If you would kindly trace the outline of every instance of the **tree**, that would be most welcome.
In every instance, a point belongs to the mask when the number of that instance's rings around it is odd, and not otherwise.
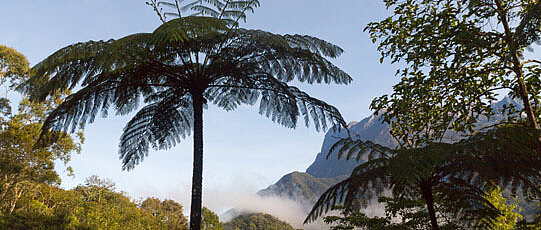
[[[180,216],[176,215],[182,206],[175,202],[169,200],[162,202],[156,199],[147,199],[145,204],[141,208],[122,192],[116,192],[113,181],[101,179],[95,175],[86,179],[85,183],[80,185],[73,189],[67,190],[41,183],[35,187],[35,192],[28,196],[24,202],[20,202],[21,209],[17,212],[10,215],[5,215],[0,218],[0,229],[102,229],[121,230],[126,229],[187,229],[186,219],[180,211]]]
[[[165,225],[167,229],[174,230],[183,230],[188,229],[187,220],[183,213],[183,206],[175,201],[167,199],[163,201],[157,198],[146,198],[141,204],[141,208],[151,214]],[[205,214],[205,209],[203,209],[203,213]]]
[[[391,117],[405,122],[399,122],[403,132],[400,135],[404,143],[410,143],[407,136],[418,135],[422,132],[436,140],[443,135],[434,135],[430,132],[444,132],[449,128],[461,131],[472,131],[475,123],[481,117],[490,117],[495,114],[491,103],[495,101],[501,89],[510,90],[511,95],[519,98],[524,106],[523,112],[527,115],[529,127],[538,128],[539,100],[540,89],[539,78],[541,60],[527,58],[526,51],[538,42],[541,35],[541,1],[509,0],[444,0],[440,1],[410,0],[402,1],[384,0],[387,7],[393,11],[393,15],[381,21],[370,23],[366,28],[382,55],[381,61],[388,57],[392,63],[403,62],[405,66],[396,71],[401,80],[394,88],[395,93],[390,96],[385,95],[374,101],[372,107],[377,110],[388,109],[386,121]],[[431,123],[434,129],[424,131],[424,124]],[[406,98],[412,102],[406,106],[398,102]],[[521,115],[514,118],[520,119]]]
[[[369,160],[355,168],[350,177],[333,186],[323,193],[309,214],[305,222],[314,220],[332,207],[341,203],[347,208],[358,202],[361,207],[366,207],[371,200],[382,195],[384,191],[390,190],[393,199],[423,200],[427,210],[426,214],[431,224],[431,229],[439,229],[440,217],[450,215],[461,220],[466,224],[474,225],[481,224],[485,225],[493,223],[502,214],[486,196],[484,191],[490,191],[496,186],[514,191],[521,189],[524,194],[531,194],[535,197],[541,196],[541,191],[538,185],[541,183],[541,159],[537,148],[538,138],[541,134],[538,129],[517,125],[513,126],[504,126],[477,133],[469,138],[452,144],[446,143],[430,143],[423,147],[391,149],[369,142],[359,140],[343,139],[337,142],[332,149],[337,149],[339,157],[345,154],[347,158],[359,158],[368,154]]]
[[[231,220],[231,221],[224,224],[224,230],[257,230],[261,229],[276,230],[295,230],[291,225],[272,216],[268,214],[260,213],[249,213],[247,214],[243,214],[236,217]]]
[[[498,209],[502,213],[496,219],[493,223],[489,223],[494,230],[511,230],[516,228],[518,222],[522,219],[522,215],[519,213],[520,209],[518,205],[518,200],[515,199],[514,202],[510,203],[508,201],[504,196],[503,198],[503,191],[497,187],[492,190],[488,191],[485,195],[490,203]],[[485,219],[480,221],[486,221]]]
[[[202,229],[205,230],[224,230],[223,226],[219,219],[218,215],[209,209],[205,207],[203,207]]]
[[[365,215],[365,214],[353,209],[347,209],[342,206],[336,206],[331,209],[340,211],[341,216],[324,216],[324,222],[328,224],[333,226],[330,227],[331,230],[349,230],[360,229],[391,229],[389,226],[391,222],[389,219],[377,217],[371,218]],[[392,229],[401,229],[396,226],[392,226]]]
[[[56,141],[46,142],[36,148],[35,141],[39,138],[41,129],[47,113],[60,103],[62,93],[56,92],[40,103],[34,103],[24,97],[20,102],[16,113],[13,113],[8,98],[0,98],[0,216],[11,215],[22,210],[21,201],[33,196],[40,184],[55,185],[60,184],[60,178],[55,169],[55,161],[67,164],[72,154],[80,152],[80,146],[83,138],[80,133],[74,137],[60,133],[49,133],[57,136]],[[11,82],[6,88],[10,91],[16,82],[20,82],[27,78],[28,68],[28,62],[24,56],[13,49],[0,45],[0,83]],[[66,169],[71,173],[69,165]],[[43,138],[47,139],[48,135]]]
[[[391,135],[397,139],[399,147],[391,152],[369,142],[346,138],[337,143],[342,154],[359,158],[368,152],[369,162],[358,167],[350,177],[327,191],[316,205],[333,204],[334,198],[345,196],[346,205],[358,195],[365,202],[385,188],[392,189],[393,198],[406,196],[413,200],[420,197],[425,201],[433,230],[439,228],[434,202],[454,203],[458,210],[491,206],[483,196],[483,192],[489,190],[494,182],[499,186],[519,189],[521,184],[530,189],[538,183],[538,174],[532,168],[539,172],[539,165],[529,164],[538,161],[539,145],[528,142],[539,143],[539,133],[517,125],[505,126],[498,123],[515,123],[522,121],[522,112],[526,114],[528,126],[537,130],[540,61],[535,59],[524,60],[526,50],[538,41],[541,34],[541,5],[538,1],[464,0],[457,1],[447,0],[440,1],[408,0],[402,1],[384,0],[387,7],[393,11],[393,15],[379,22],[370,23],[366,28],[382,55],[381,61],[388,57],[392,63],[399,62],[406,64],[395,73],[402,78],[394,87],[393,94],[376,98],[370,107],[381,114],[384,122],[392,124]],[[513,105],[504,106],[498,113],[492,104],[501,90],[509,90],[512,97],[518,97],[524,106],[521,112]],[[490,130],[479,129],[479,121],[489,121]],[[516,162],[527,163],[529,168],[518,166]],[[522,131],[531,133],[525,136],[517,135]],[[492,167],[508,171],[492,171]],[[522,141],[512,139],[525,137]],[[531,172],[532,177],[523,177]],[[462,199],[452,196],[467,196]],[[460,200],[469,200],[461,205]],[[490,136],[494,139],[484,139]]]
[[[23,81],[26,75],[29,70],[29,64],[27,58],[23,55],[12,48],[2,45],[0,45],[0,86],[8,81],[9,81],[11,86],[12,86]]]
[[[115,192],[115,185],[112,181],[105,179],[101,179],[96,176],[91,176],[85,180],[84,184],[77,186],[74,190],[76,194],[81,197],[77,200],[80,203],[72,209],[72,214],[77,221],[77,229],[167,229],[171,225],[167,225],[151,213],[142,208],[138,208],[137,204],[131,201],[124,192]]]
[[[45,123],[43,130],[73,130],[92,122],[100,110],[105,116],[112,107],[120,115],[124,115],[138,108],[142,100],[145,104],[126,126],[121,137],[119,153],[123,163],[123,169],[130,170],[147,156],[149,147],[156,149],[170,149],[193,131],[194,139],[194,155],[190,220],[190,229],[200,229],[203,157],[203,110],[210,102],[227,111],[233,110],[241,104],[253,105],[259,100],[259,113],[288,128],[296,127],[298,117],[302,116],[307,126],[311,118],[316,130],[326,129],[329,124],[335,127],[345,126],[345,122],[336,108],[303,92],[296,87],[286,84],[293,80],[305,83],[327,83],[348,84],[352,78],[325,58],[337,58],[343,51],[340,47],[314,37],[299,35],[280,35],[262,31],[237,28],[228,18],[236,22],[243,17],[245,9],[249,9],[258,1],[225,1],[223,5],[217,4],[219,14],[217,18],[197,16],[182,17],[165,22],[152,33],[133,34],[117,40],[93,41],[75,44],[61,49],[33,67],[34,76],[27,84],[43,84],[38,90],[26,86],[23,90],[40,100],[58,90],[81,88],[51,113]],[[201,13],[208,13],[204,6]],[[197,1],[196,5],[207,1]],[[209,1],[214,3],[223,1]]]

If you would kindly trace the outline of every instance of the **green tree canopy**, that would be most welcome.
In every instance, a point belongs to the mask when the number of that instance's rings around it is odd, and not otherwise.
[[[184,230],[188,229],[187,220],[183,213],[183,206],[175,201],[167,199],[162,201],[157,198],[146,198],[141,204],[141,208],[147,212],[151,214],[165,225],[170,230]]]
[[[10,214],[0,216],[0,229],[86,229],[90,230],[99,229],[115,230],[134,229],[187,229],[186,222],[184,222],[184,228],[177,228],[159,217],[153,215],[130,200],[125,193],[114,191],[114,183],[94,176],[87,179],[85,183],[70,190],[65,190],[57,187],[42,183],[36,185],[31,192],[27,192],[24,197],[19,203],[20,209]]]
[[[445,0],[441,1],[413,0],[400,1],[384,0],[388,8],[393,12],[392,16],[381,21],[368,24],[366,28],[382,55],[382,61],[387,58],[393,63],[402,63],[396,74],[402,79],[395,85],[393,94],[383,96],[374,100],[371,107],[382,114],[385,121],[393,124],[393,134],[402,145],[417,146],[433,141],[441,141],[447,131],[452,130],[460,132],[473,131],[476,123],[481,119],[489,118],[498,113],[491,104],[496,101],[502,92],[510,92],[512,97],[517,97],[523,104],[523,111],[527,116],[527,123],[536,129],[539,118],[539,82],[541,60],[535,54],[530,58],[527,51],[535,46],[541,35],[541,3],[537,1],[509,0]],[[512,104],[502,112],[513,122],[521,118]]]
[[[218,215],[209,209],[205,207],[203,207],[202,224],[202,230],[224,230],[223,226],[219,219]]]
[[[6,82],[10,82],[12,86],[18,83],[22,83],[25,79],[29,70],[29,64],[27,58],[23,55],[12,48],[2,45],[0,45],[0,86]]]
[[[14,113],[8,98],[0,98],[0,216],[16,213],[22,209],[21,201],[32,195],[40,184],[55,185],[60,184],[60,178],[55,169],[55,162],[68,163],[73,153],[80,153],[82,135],[78,133],[78,136],[60,135],[62,133],[49,133],[58,137],[53,142],[46,142],[40,146],[35,146],[37,138],[39,139],[42,126],[47,114],[62,101],[60,93],[56,92],[39,103],[33,102],[23,97]],[[27,78],[28,62],[24,56],[11,48],[0,46],[0,63],[3,69],[0,81],[11,82],[16,82]],[[7,89],[12,90],[12,84]],[[69,165],[66,169],[71,172]]]
[[[268,214],[260,213],[251,213],[249,214],[244,214],[240,215],[228,222],[224,224],[224,229],[227,230],[263,230],[261,229],[268,230],[295,230],[291,225],[272,216]]]

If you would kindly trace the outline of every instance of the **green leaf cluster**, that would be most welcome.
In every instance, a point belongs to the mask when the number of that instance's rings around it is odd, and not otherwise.
[[[0,86],[6,82],[10,82],[10,87],[21,83],[25,80],[29,70],[30,69],[28,61],[26,57],[12,48],[2,45],[0,45]]]
[[[40,136],[42,126],[47,114],[62,101],[62,94],[58,92],[48,97],[42,102],[32,102],[23,96],[16,110],[11,107],[10,101],[6,98],[0,98],[0,215],[10,215],[24,209],[24,201],[30,199],[42,185],[56,185],[60,184],[60,178],[55,169],[55,162],[63,163],[68,173],[72,173],[71,167],[67,166],[72,154],[80,152],[83,137],[80,132],[74,137],[61,132],[54,132],[44,135],[45,139],[52,135],[56,136],[55,141],[46,142],[42,145],[37,146],[36,141]],[[3,81],[18,82],[27,78],[28,64],[24,56],[12,49],[0,45],[1,52],[0,62],[9,70],[1,76]],[[8,90],[12,90],[14,86],[7,86]]]
[[[201,229],[204,230],[224,230],[223,224],[220,221],[218,215],[209,209],[205,207],[203,207],[202,224]]]
[[[183,206],[176,202],[172,200],[167,199],[162,201],[157,198],[147,198],[139,205],[143,210],[149,213],[166,227],[166,229],[175,230],[187,230],[187,220],[183,213]]]
[[[391,191],[392,199],[423,200],[426,206],[431,229],[439,229],[438,223],[446,223],[442,217],[448,214],[461,219],[471,227],[480,225],[489,226],[507,216],[506,210],[498,210],[499,202],[493,202],[495,197],[484,194],[497,188],[510,189],[513,194],[522,189],[524,194],[539,197],[540,162],[538,125],[539,119],[539,70],[541,61],[534,57],[529,59],[526,53],[534,45],[539,43],[541,32],[541,3],[537,1],[507,0],[482,1],[466,0],[443,0],[439,1],[417,0],[383,0],[392,15],[378,22],[369,23],[366,28],[381,54],[381,59],[403,64],[395,73],[401,80],[393,87],[394,93],[374,99],[370,107],[382,116],[383,121],[392,125],[391,133],[400,145],[395,149],[389,149],[352,137],[341,140],[332,148],[341,156],[358,159],[368,155],[369,161],[357,167],[349,178],[332,187],[322,195],[307,219],[312,220],[334,205],[344,203],[346,208],[351,208],[352,203],[359,202],[363,207],[371,200],[387,191]],[[522,102],[521,106],[507,105],[498,110],[493,104],[501,92],[508,93],[513,98]],[[478,127],[480,123],[490,124],[490,127]]]

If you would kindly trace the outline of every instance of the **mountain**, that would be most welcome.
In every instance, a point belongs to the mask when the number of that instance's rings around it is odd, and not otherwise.
[[[357,161],[353,159],[347,160],[345,158],[339,159],[335,153],[331,153],[327,159],[328,152],[332,146],[338,139],[347,135],[345,130],[335,130],[331,129],[326,134],[321,149],[313,163],[307,168],[306,172],[293,172],[284,176],[276,183],[256,193],[262,196],[274,196],[283,197],[295,200],[304,206],[306,210],[309,210],[323,192],[331,186],[348,177],[356,166],[364,162],[364,160]],[[358,122],[351,122],[348,127],[354,136],[363,140],[369,140],[389,147],[393,147],[397,144],[389,134],[390,126],[381,122],[378,116],[372,115]]]
[[[292,172],[282,177],[277,183],[272,185],[265,189],[259,191],[257,194],[261,196],[273,196],[286,197],[301,202],[304,206],[311,205],[316,202],[320,195],[331,186],[348,177],[345,175],[329,178],[317,178],[308,173],[302,172]]]
[[[340,138],[346,137],[346,134],[344,130],[336,131],[332,129],[326,133],[320,153],[318,153],[314,162],[307,168],[306,173],[307,173],[317,178],[331,178],[350,174],[355,167],[361,163],[354,160],[338,159],[336,153],[332,153],[327,160],[327,156],[332,145]],[[366,141],[368,140],[388,147],[392,147],[396,146],[396,143],[389,133],[390,131],[390,125],[384,124],[380,121],[380,117],[374,114],[358,122],[353,122],[349,124],[350,133],[360,139]]]

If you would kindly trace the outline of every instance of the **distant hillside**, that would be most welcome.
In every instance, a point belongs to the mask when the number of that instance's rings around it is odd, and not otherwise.
[[[259,191],[257,195],[266,196],[274,196],[287,197],[297,201],[305,202],[304,206],[313,204],[326,189],[344,179],[348,176],[344,175],[331,178],[317,178],[307,173],[301,172],[293,172],[282,177],[277,183],[272,185],[265,189]]]

